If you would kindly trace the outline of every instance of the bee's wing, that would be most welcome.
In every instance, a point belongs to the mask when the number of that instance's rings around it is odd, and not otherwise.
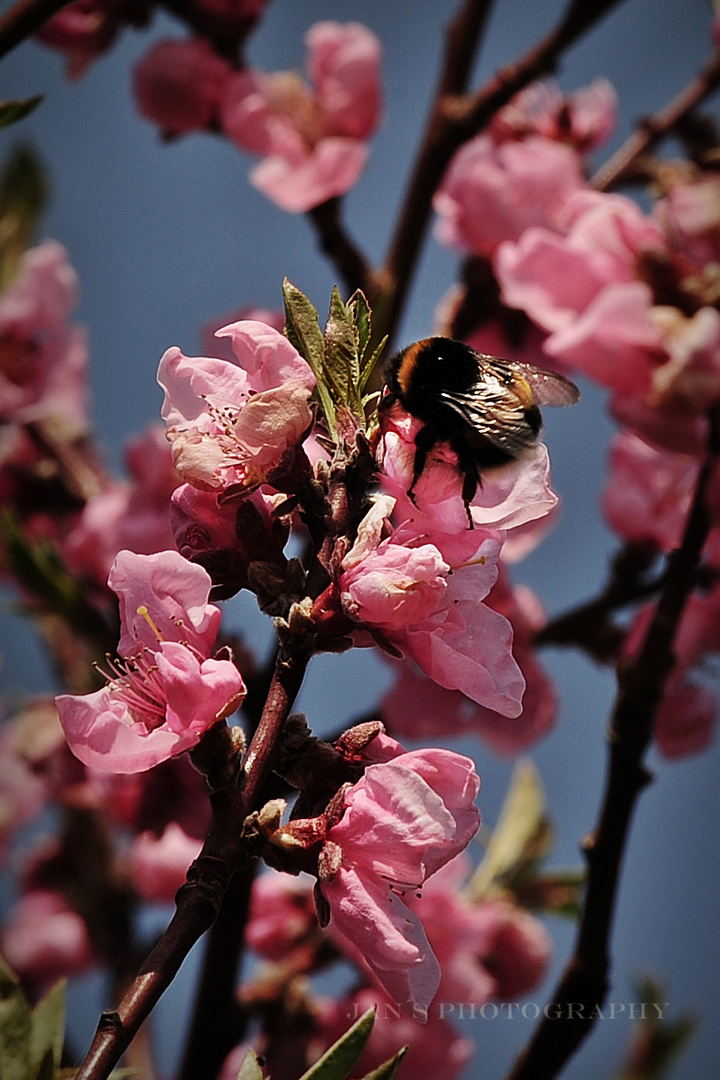
[[[481,382],[468,393],[442,392],[437,397],[466,424],[482,437],[513,456],[517,456],[534,443],[536,435],[524,421],[525,409],[517,396],[502,384]]]
[[[576,404],[580,397],[580,392],[576,385],[561,374],[534,367],[527,364],[518,363],[512,365],[531,387],[535,403],[539,405],[560,406],[568,406]]]

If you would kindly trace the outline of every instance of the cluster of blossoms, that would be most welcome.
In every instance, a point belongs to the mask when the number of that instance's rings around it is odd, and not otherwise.
[[[106,583],[119,600],[120,636],[116,657],[100,667],[106,684],[90,693],[60,695],[57,707],[67,746],[47,705],[47,747],[33,759],[15,745],[4,785],[18,825],[53,797],[71,818],[116,802],[113,817],[135,837],[119,862],[108,861],[106,891],[126,919],[133,896],[166,901],[182,883],[187,866],[199,853],[200,835],[172,806],[147,814],[188,750],[197,755],[212,733],[231,731],[226,720],[242,706],[247,689],[238,664],[219,638],[221,611],[208,599],[251,588],[263,608],[314,651],[378,645],[405,672],[421,671],[435,688],[511,725],[521,715],[525,678],[512,652],[512,619],[523,620],[507,585],[498,585],[500,552],[512,529],[529,530],[555,507],[545,446],[483,484],[470,507],[474,528],[468,528],[459,473],[449,451],[430,463],[411,503],[408,498],[417,421],[397,412],[377,435],[370,473],[378,483],[324,559],[322,584],[307,594],[307,578],[284,550],[291,531],[310,539],[318,495],[334,473],[312,396],[318,378],[290,340],[267,322],[244,318],[216,331],[231,347],[230,357],[186,357],[175,347],[165,352],[158,370],[168,442],[163,449],[151,435],[134,448],[135,473],[157,500],[171,486],[168,517],[178,550],[162,549],[163,534],[143,519],[141,493],[109,481],[76,512],[57,544],[66,565],[82,572],[90,595],[97,598],[99,577],[113,559]],[[400,1006],[411,1020],[436,1024],[428,1012],[438,992],[471,994],[481,1002],[526,992],[542,976],[549,950],[541,926],[506,899],[479,904],[457,897],[457,936],[449,940],[439,915],[460,873],[446,870],[479,828],[478,779],[472,760],[447,749],[405,750],[377,724],[352,729],[329,750],[339,762],[335,790],[316,792],[320,768],[300,780],[285,758],[285,775],[302,792],[285,825],[275,803],[260,812],[261,853],[272,866],[316,876],[315,903],[329,940],[315,927],[315,951],[306,955],[305,974],[331,949],[355,962],[363,976],[354,1004],[370,994]],[[110,945],[100,932],[101,912],[69,899],[66,866],[77,861],[77,839],[68,828],[55,848],[38,850],[24,877],[22,895],[5,931],[3,950],[24,977],[41,986],[60,971],[77,972],[108,959]],[[342,1016],[337,1009],[315,1028],[315,1046],[328,1045]],[[469,1054],[468,1042],[453,1034],[453,1059],[458,1070]],[[17,780],[30,777],[31,805],[20,806]],[[498,948],[516,977],[499,977]],[[461,955],[470,947],[477,967],[466,973]],[[115,543],[134,534],[136,550],[116,550]],[[370,1055],[383,1053],[380,1032]],[[44,934],[31,930],[42,916]]]
[[[240,44],[261,15],[265,0],[244,0],[240,2],[200,0],[192,5],[191,27],[205,31],[182,39],[166,39],[154,45],[136,67],[134,87],[138,110],[169,138],[200,130],[223,134],[238,147],[263,159],[250,173],[251,182],[285,211],[304,212],[348,191],[358,181],[368,158],[368,141],[380,122],[382,96],[379,73],[381,47],[375,35],[361,24],[324,21],[313,26],[306,35],[308,84],[295,71],[268,73],[240,64]],[[135,0],[75,0],[50,20],[39,39],[68,53],[71,74],[78,74],[111,43],[122,23],[142,24],[150,19],[152,4]],[[228,34],[238,44],[228,52],[226,45]],[[226,44],[221,51],[215,43],[220,39]]]
[[[609,476],[603,502],[608,523],[630,544],[659,555],[678,545],[709,436],[709,416],[720,402],[720,307],[717,281],[720,186],[716,173],[685,162],[661,163],[655,177],[655,202],[649,214],[625,196],[595,190],[587,180],[586,155],[610,133],[614,117],[614,93],[607,83],[600,81],[565,99],[552,85],[531,86],[495,117],[487,132],[466,144],[456,155],[435,198],[438,239],[467,253],[471,289],[481,264],[485,302],[477,305],[475,324],[464,329],[466,340],[481,351],[513,354],[532,363],[588,377],[609,390],[611,414],[622,426],[611,451]],[[710,627],[715,589],[706,597],[693,597],[681,626],[677,663],[656,723],[657,746],[670,757],[703,749],[712,738],[716,709],[711,691],[687,677],[717,647]],[[468,296],[454,295],[442,304],[441,319],[452,326]],[[711,583],[717,576],[717,543],[713,536],[705,552]],[[649,618],[645,611],[625,646],[631,652]]]

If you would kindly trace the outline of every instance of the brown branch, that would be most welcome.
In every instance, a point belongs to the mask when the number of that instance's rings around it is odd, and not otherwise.
[[[69,0],[20,0],[11,9],[0,16],[0,58],[4,56],[23,41],[39,31],[48,20],[69,3]]]
[[[637,655],[618,670],[619,689],[610,724],[609,768],[603,803],[596,832],[585,844],[588,873],[586,893],[575,950],[551,999],[557,1016],[545,1018],[509,1075],[507,1080],[552,1080],[589,1033],[608,989],[610,964],[609,943],[615,901],[625,845],[636,800],[650,778],[642,760],[651,738],[655,712],[674,662],[673,642],[682,613],[696,579],[697,568],[712,523],[704,501],[717,454],[717,437],[713,435],[713,449],[700,474],[681,546],[669,558],[666,583]]]
[[[142,1024],[173,979],[191,948],[214,921],[233,875],[247,864],[247,855],[241,839],[243,823],[252,810],[263,783],[273,766],[279,737],[302,682],[307,664],[307,656],[286,656],[278,662],[261,719],[246,756],[238,783],[214,791],[211,797],[213,815],[209,832],[200,855],[190,868],[187,880],[176,895],[176,911],[164,935],[153,950],[117,1009],[102,1015],[90,1050],[74,1080],[105,1080]]]
[[[643,119],[639,124],[638,128],[599,170],[591,180],[592,186],[600,191],[606,191],[624,181],[632,179],[644,155],[656,144],[673,130],[683,118],[690,113],[720,85],[720,53],[716,53],[690,83],[673,99],[653,116]]]
[[[573,0],[559,26],[516,62],[502,69],[475,95],[462,95],[487,12],[487,3],[482,0],[467,0],[448,28],[444,63],[425,132],[409,182],[402,210],[382,273],[384,290],[388,293],[386,319],[382,332],[392,335],[402,315],[410,284],[429,225],[433,197],[455,152],[465,142],[480,132],[498,110],[530,82],[553,71],[562,53],[621,0]]]
[[[360,288],[372,302],[374,290],[370,267],[366,258],[346,231],[341,219],[341,201],[337,196],[309,210],[307,215],[317,232],[320,248],[337,269],[349,295]]]

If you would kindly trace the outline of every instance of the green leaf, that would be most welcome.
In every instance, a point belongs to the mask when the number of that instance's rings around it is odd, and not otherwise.
[[[375,1008],[371,1008],[334,1044],[325,1053],[299,1080],[345,1080],[360,1057],[370,1036],[375,1020]]]
[[[388,336],[386,334],[381,340],[367,362],[362,366],[359,384],[360,393],[364,390],[371,376],[382,353],[388,340]]]
[[[409,1048],[406,1044],[394,1056],[360,1079],[363,1080],[393,1080],[399,1067],[401,1061]]]
[[[499,820],[488,844],[484,859],[470,881],[470,892],[473,900],[477,901],[485,897],[494,882],[506,875],[521,864],[533,842],[542,831],[545,823],[545,808],[543,788],[538,774],[531,761],[519,761],[514,771],[509,791],[502,808]]]
[[[52,1079],[61,1059],[65,1028],[65,981],[61,981],[48,991],[35,1007],[32,1013],[29,1052],[30,1076],[34,1076],[39,1080]]]
[[[28,1080],[29,1072],[29,1054],[32,1022],[30,1008],[18,979],[0,956],[0,1077],[4,1080]]]
[[[253,1050],[249,1048],[243,1060],[236,1078],[236,1080],[263,1080],[263,1076],[257,1056]]]
[[[361,371],[366,350],[371,337],[371,311],[365,295],[361,290],[357,290],[349,300],[347,307],[356,330],[358,360]]]
[[[333,400],[327,386],[325,374],[325,342],[319,323],[317,311],[305,295],[286,278],[283,282],[283,295],[285,311],[285,335],[309,365],[317,381],[317,393],[332,438],[336,436],[335,411]]]
[[[351,313],[342,300],[336,285],[332,292],[329,316],[325,330],[325,370],[336,408],[343,406],[348,407],[354,416],[358,416],[360,401],[358,392],[359,364],[355,325]]]
[[[4,101],[0,102],[0,128],[3,128],[19,121],[32,112],[40,103],[43,99],[44,95],[40,94],[27,99],[20,99]]]
[[[0,175],[0,289],[5,288],[17,274],[22,256],[27,248],[32,244],[38,222],[47,200],[48,186],[45,174],[38,158],[29,146],[20,145],[14,149]]]

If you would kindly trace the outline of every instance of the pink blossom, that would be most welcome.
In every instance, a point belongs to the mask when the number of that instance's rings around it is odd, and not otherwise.
[[[23,253],[18,275],[0,295],[0,418],[17,423],[25,423],[51,417],[62,424],[70,438],[84,431],[86,406],[85,370],[87,351],[84,330],[67,322],[78,301],[77,277],[64,248],[56,241],[48,241]]]
[[[78,914],[70,909],[58,893],[49,891],[33,891],[24,894],[11,914],[2,936],[2,953],[8,963],[16,973],[40,989],[52,985],[60,978],[86,971],[97,962],[84,921]]]
[[[272,483],[290,472],[314,419],[308,403],[315,381],[310,369],[287,339],[273,328],[260,322],[242,321],[223,328],[217,335],[230,337],[237,362],[208,358],[186,358],[176,346],[167,350],[160,362],[158,380],[166,393],[162,413],[173,450],[173,461],[181,477],[197,487],[216,491],[233,485],[248,493],[263,483]]]
[[[218,125],[219,113],[232,72],[230,64],[216,53],[205,40],[192,37],[185,40],[164,40],[156,43],[134,68],[134,90],[139,112],[148,119],[158,124],[164,134],[175,135],[195,130],[210,129]]]
[[[188,867],[199,854],[202,847],[202,841],[187,835],[177,823],[170,822],[160,837],[151,832],[144,832],[133,840],[128,853],[129,872],[133,886],[140,896],[151,901],[172,901],[177,891],[185,881]]]
[[[426,1011],[439,985],[440,971],[419,918],[401,898],[406,891],[419,889],[428,877],[463,849],[479,827],[479,812],[473,803],[480,784],[471,760],[450,751],[427,749],[399,755],[391,761],[368,766],[360,780],[345,793],[343,817],[328,830],[326,842],[320,857],[320,887],[330,907],[333,929],[356,949],[395,1002]]]
[[[144,0],[74,0],[43,25],[36,36],[44,44],[64,52],[67,56],[69,77],[76,78],[83,74],[91,62],[108,49],[125,23],[143,25],[149,18],[151,5]]]
[[[557,711],[557,700],[553,683],[541,666],[532,645],[534,635],[544,623],[544,615],[536,598],[524,587],[512,589],[502,568],[500,576],[485,602],[510,622],[514,630],[513,655],[525,681],[521,714],[509,722],[507,716],[486,706],[477,704],[459,691],[446,689],[428,679],[410,663],[396,664],[396,680],[381,702],[381,711],[388,728],[399,735],[414,738],[433,738],[456,734],[477,734],[499,755],[517,754],[551,731]]]
[[[611,527],[627,540],[637,543],[655,542],[662,550],[670,550],[679,545],[695,485],[699,466],[696,458],[655,448],[633,433],[625,431],[616,436],[612,443],[609,473],[602,499],[603,512]]]
[[[87,501],[77,522],[64,541],[63,552],[67,565],[78,577],[91,580],[104,589],[114,557],[123,549],[142,554],[149,554],[172,548],[173,540],[167,501],[180,481],[172,463],[171,451],[160,424],[153,424],[142,434],[129,441],[126,450],[126,459],[131,479],[130,483],[110,482],[105,489]]]
[[[489,135],[480,135],[463,146],[456,154],[434,200],[434,207],[440,218],[437,228],[437,236],[443,243],[482,255],[491,255],[503,241],[517,241],[528,227],[553,225],[572,192],[580,190],[584,183],[578,156],[571,148],[538,136],[531,136],[519,142],[505,142],[497,146]]]
[[[490,133],[496,142],[519,139],[531,134],[538,134],[555,141],[567,143],[583,153],[600,145],[611,134],[616,122],[617,96],[612,86],[607,80],[600,78],[565,98],[554,81],[535,82],[517,94],[512,101],[494,116],[490,125]]]
[[[392,531],[389,520],[395,501],[385,495],[378,500],[359,528],[357,541],[343,562],[339,585],[344,614],[361,626],[377,627],[395,647],[413,659],[434,681],[449,689],[459,689],[473,700],[513,717],[519,715],[524,682],[510,650],[513,635],[508,621],[482,603],[496,579],[500,543],[499,534],[486,530],[466,530],[458,534],[419,533],[411,520]]]
[[[317,931],[317,918],[313,901],[312,879],[308,877],[296,878],[270,871],[259,876],[253,886],[250,916],[246,932],[246,943],[265,959],[278,962],[286,959],[291,950],[308,938],[313,931]]]
[[[714,173],[700,173],[691,182],[671,184],[665,199],[658,204],[657,211],[666,231],[700,267],[717,262],[720,258],[720,182]]]
[[[637,282],[637,260],[646,253],[665,251],[663,234],[654,222],[643,215],[635,203],[625,197],[582,191],[567,201],[553,228],[531,228],[515,243],[508,241],[497,252],[495,263],[505,302],[526,311],[539,326],[553,333],[572,326],[576,319],[607,286]]]
[[[656,744],[660,753],[667,759],[680,758],[706,750],[713,742],[718,711],[718,699],[707,686],[693,683],[684,678],[671,678],[666,686],[655,717],[654,730]]]
[[[718,613],[720,609],[720,590],[716,587],[706,595],[695,593],[689,598],[680,621],[673,644],[675,664],[666,683],[654,720],[654,733],[658,748],[664,756],[671,759],[695,753],[707,748],[712,741],[717,717],[717,699],[704,685],[693,682],[693,669],[698,669],[707,655],[720,652],[720,638]],[[625,656],[634,657],[640,647],[655,609],[655,605],[647,605],[637,614],[625,640],[623,650]]]
[[[206,354],[212,354],[231,363],[236,363],[236,358],[229,338],[217,337],[218,332],[229,325],[244,321],[251,321],[263,323],[282,333],[284,326],[284,312],[280,309],[274,309],[251,306],[245,306],[228,314],[224,317],[218,316],[206,322],[200,329],[200,339],[201,347]]]
[[[504,900],[470,901],[462,894],[463,881],[470,868],[462,855],[446,865],[428,882],[421,895],[409,897],[408,903],[421,916],[431,945],[439,960],[442,973],[439,994],[445,1002],[472,1002],[479,1007],[491,1000],[515,1000],[535,988],[545,975],[551,951],[551,939],[543,924],[527,912]]]
[[[0,862],[4,860],[5,854],[15,832],[39,813],[45,802],[45,793],[42,781],[38,778],[17,746],[18,737],[17,724],[13,721],[4,721],[0,730]]]
[[[142,771],[195,745],[207,728],[231,714],[239,706],[246,692],[242,677],[231,660],[208,658],[220,625],[220,610],[207,603],[211,578],[202,567],[187,562],[177,552],[167,551],[148,556],[119,552],[108,579],[120,602],[121,634],[118,650],[121,659],[113,664],[105,688],[85,696],[63,695],[55,699],[71,751],[83,762],[98,769],[121,773]]]
[[[673,216],[671,197],[660,206],[656,221],[643,215],[635,204],[623,197],[587,191],[573,195],[552,228],[529,228],[518,241],[501,244],[494,260],[505,303],[523,310],[550,335],[543,346],[546,353],[564,365],[580,370],[613,391],[612,410],[619,419],[667,448],[684,452],[701,452],[706,433],[703,415],[720,397],[720,317],[710,302],[705,266],[693,261],[701,251],[714,251],[712,200],[700,198],[687,209],[687,235]],[[695,314],[684,314],[688,305]]]
[[[270,74],[247,70],[232,77],[222,115],[222,125],[232,140],[248,151],[262,155],[264,160],[250,173],[253,184],[285,210],[301,213],[335,196],[343,195],[357,180],[367,160],[367,141],[379,122],[381,99],[379,78],[380,44],[372,33],[358,23],[340,24],[328,21],[316,24],[306,35],[309,74],[314,87],[310,89],[294,72]]]
[[[415,438],[423,423],[395,406],[385,416],[379,453],[382,469],[382,484],[397,500],[397,517],[412,519],[418,530],[453,532],[468,531],[467,514],[462,499],[462,476],[457,466],[457,457],[446,444],[437,444],[421,476],[414,486],[414,503],[406,495],[412,483],[416,449]],[[475,527],[510,530],[544,517],[557,505],[557,497],[550,488],[550,464],[547,449],[541,442],[517,461],[485,473],[470,506],[470,513]]]

